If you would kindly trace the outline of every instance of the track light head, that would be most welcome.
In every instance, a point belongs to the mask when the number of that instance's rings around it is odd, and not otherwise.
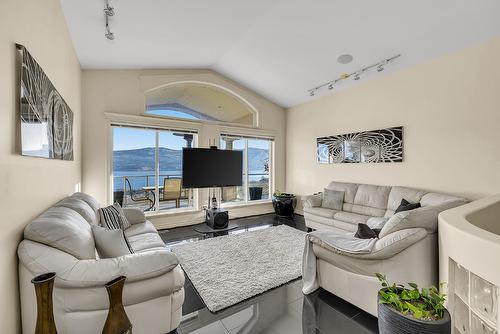
[[[334,88],[334,83],[330,83],[328,86],[328,89],[331,90]]]
[[[114,16],[115,12],[114,13],[114,8],[112,7],[108,4],[107,3],[104,9],[104,11],[105,15],[110,16]]]
[[[358,73],[357,72],[354,76],[354,80],[356,80],[356,81],[360,79],[360,74]]]
[[[113,33],[109,31],[108,30],[105,34],[105,37],[109,40],[114,40],[115,36],[114,38],[114,33]]]
[[[377,71],[380,72],[381,72],[385,69],[384,68],[383,66],[385,65],[380,65],[377,67]]]
[[[313,89],[312,91],[311,89],[310,94],[311,97],[315,95],[315,93]]]

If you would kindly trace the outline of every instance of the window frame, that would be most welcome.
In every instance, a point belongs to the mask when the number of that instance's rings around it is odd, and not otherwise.
[[[118,127],[141,128],[147,130],[156,130],[156,146],[159,142],[159,135],[158,131],[176,131],[196,134],[193,143],[193,147],[198,147],[201,125],[194,122],[179,120],[165,122],[165,120],[160,121],[141,116],[110,113],[105,113],[108,123],[108,134],[107,157],[108,165],[107,190],[107,195],[108,203],[113,204],[114,179],[113,174],[113,149],[114,143],[113,128]],[[199,211],[199,193],[198,189],[193,189],[193,205],[186,208],[176,208],[162,211],[155,209],[155,211],[146,211],[145,214],[148,217],[152,216],[173,215],[183,213],[190,213]],[[155,193],[157,199],[159,194],[158,184],[159,176],[158,149],[155,149],[155,182],[156,186]],[[159,207],[159,201],[157,201],[156,206]]]
[[[221,200],[221,207],[226,208],[244,206],[254,205],[272,202],[272,194],[274,193],[275,185],[275,165],[274,167],[275,159],[275,141],[274,137],[268,136],[260,136],[248,134],[239,134],[232,131],[230,133],[222,132],[219,133],[219,148],[224,137],[228,137],[238,139],[245,139],[245,146],[243,152],[244,157],[243,158],[244,165],[243,166],[243,174],[245,181],[242,187],[244,187],[244,199],[239,201],[222,202],[222,197]],[[253,139],[254,140],[265,140],[269,142],[269,173],[268,171],[269,179],[269,199],[250,200],[249,188],[248,155],[248,141]]]

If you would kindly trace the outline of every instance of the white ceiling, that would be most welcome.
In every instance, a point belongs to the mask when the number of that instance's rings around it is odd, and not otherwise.
[[[111,42],[104,38],[103,0],[61,0],[62,5],[77,54],[84,69],[204,68],[210,68],[244,85],[284,107],[289,107],[310,100],[308,89],[337,77],[342,73],[352,71],[399,53],[403,56],[385,72],[367,74],[361,81],[418,63],[437,56],[475,44],[500,35],[500,0],[342,0],[111,0],[116,12],[111,21],[111,28],[117,38]],[[339,65],[336,60],[339,54],[351,53],[355,60],[349,65]],[[346,87],[357,84],[351,81],[342,85]]]

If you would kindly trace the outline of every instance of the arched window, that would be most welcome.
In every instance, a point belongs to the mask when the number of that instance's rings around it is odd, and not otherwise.
[[[248,125],[254,125],[254,112],[250,106],[239,98],[224,89],[213,85],[200,83],[180,83],[156,89],[146,93],[146,115],[151,115],[192,120],[202,120],[223,122]]]

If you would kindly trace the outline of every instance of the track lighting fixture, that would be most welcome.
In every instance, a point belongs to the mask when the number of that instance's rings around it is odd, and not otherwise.
[[[337,79],[333,80],[308,90],[311,97],[313,96],[323,88],[326,87],[330,90],[332,90],[336,84],[340,81],[348,79],[352,76],[355,81],[359,80],[364,73],[376,67],[377,72],[382,72],[385,68],[385,66],[394,60],[400,57],[402,55],[398,53],[398,55],[388,58],[376,63],[358,70],[351,73],[344,73],[340,75]]]
[[[105,27],[105,37],[109,40],[114,40],[115,37],[113,32],[111,32],[109,22],[109,18],[115,15],[115,13],[114,8],[110,5],[108,0],[104,0],[104,7]]]

